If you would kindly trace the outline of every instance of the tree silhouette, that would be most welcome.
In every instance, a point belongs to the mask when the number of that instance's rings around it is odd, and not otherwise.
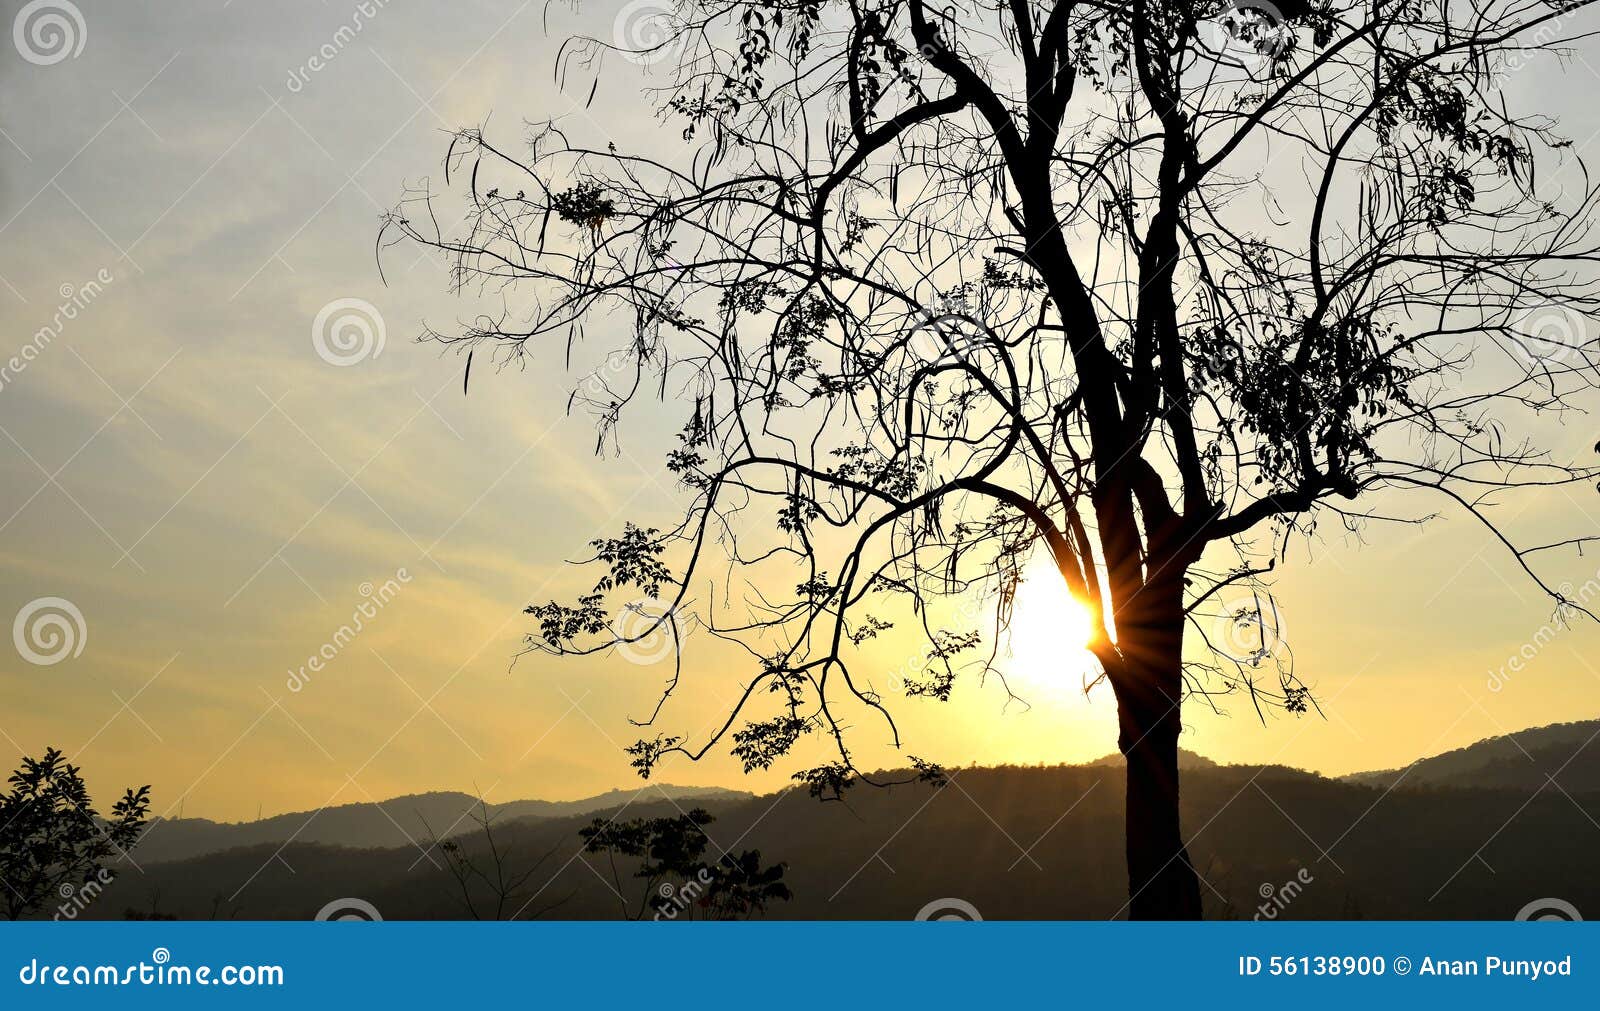
[[[420,811],[417,816],[427,831],[428,851],[438,850],[445,863],[444,869],[453,883],[452,896],[473,920],[537,919],[558,907],[565,899],[529,910],[540,891],[527,892],[528,882],[558,850],[559,842],[529,861],[516,861],[516,851],[495,837],[493,814],[480,795],[469,816],[482,836],[482,849],[475,851],[470,842],[455,837],[440,839]]]
[[[711,863],[703,859],[709,840],[703,828],[716,819],[703,809],[697,808],[677,816],[633,819],[621,822],[611,819],[596,819],[580,832],[586,854],[605,854],[624,919],[639,920],[652,913],[655,919],[692,919],[697,912],[707,919],[742,919],[763,913],[771,902],[788,901],[793,895],[783,880],[786,864],[762,866],[759,850],[746,850],[736,856],[730,851]],[[637,861],[632,876],[645,884],[637,903],[627,896],[616,858]]]
[[[1125,764],[1130,916],[1198,917],[1201,893],[1180,832],[1177,755],[1183,700],[1239,696],[1259,713],[1315,707],[1281,638],[1265,574],[1321,521],[1423,520],[1405,490],[1473,514],[1565,615],[1585,609],[1535,571],[1535,553],[1591,539],[1525,544],[1493,512],[1513,491],[1593,481],[1596,471],[1553,451],[1532,428],[1539,414],[1561,415],[1598,377],[1586,319],[1596,306],[1593,189],[1554,122],[1519,107],[1505,82],[1535,56],[1580,38],[1580,3],[1533,0],[1315,0],[1295,3],[1103,0],[728,0],[677,4],[638,61],[656,61],[659,107],[685,139],[678,152],[583,143],[552,122],[511,148],[471,128],[451,140],[444,192],[410,191],[385,222],[379,246],[412,241],[450,254],[454,286],[500,293],[507,308],[440,339],[500,367],[531,353],[606,356],[568,404],[597,418],[600,451],[615,449],[625,413],[658,399],[685,421],[667,461],[688,500],[683,523],[594,541],[605,575],[588,596],[535,606],[531,649],[585,654],[696,631],[738,643],[751,657],[735,711],[704,741],[657,731],[631,748],[636,768],[729,745],[748,770],[771,767],[805,734],[831,738],[838,757],[796,776],[825,799],[862,780],[844,731],[864,711],[901,744],[865,647],[910,629],[926,646],[906,694],[946,701],[961,676],[995,674],[1026,559],[1043,551],[1092,616],[1091,654],[1115,695]],[[579,39],[565,47],[558,75],[619,65],[617,46]],[[938,780],[939,767],[914,758],[915,776]],[[697,581],[716,603],[694,607]]]
[[[128,790],[113,806],[110,819],[102,820],[94,808],[78,767],[67,762],[61,752],[50,747],[39,760],[24,756],[22,766],[9,777],[10,792],[0,796],[0,882],[4,887],[3,901],[6,917],[13,921],[94,881],[98,881],[112,856],[125,856],[145,824],[149,803],[149,786]]]

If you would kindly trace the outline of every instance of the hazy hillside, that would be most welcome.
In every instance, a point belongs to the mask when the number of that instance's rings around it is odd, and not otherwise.
[[[1219,768],[1218,763],[1210,759],[1180,747],[1178,761],[1180,772],[1185,773],[1193,771]],[[1094,761],[1085,763],[1085,767],[1098,768],[1114,768],[1121,771],[1125,760],[1120,753],[1114,752]]]
[[[1388,787],[1396,783],[1407,788],[1436,787],[1491,787],[1536,790],[1547,785],[1549,776],[1555,776],[1562,787],[1570,791],[1600,790],[1600,746],[1594,743],[1600,736],[1600,719],[1535,728],[1481,741],[1469,746],[1419,760],[1407,768],[1354,774],[1346,780]]]
[[[1571,746],[1562,791],[1463,786],[1464,775],[1442,790],[1431,780],[1422,788],[1330,779],[1280,767],[1224,767],[1194,761],[1185,776],[1183,801],[1192,857],[1204,879],[1207,916],[1250,918],[1263,909],[1280,918],[1509,918],[1530,901],[1557,896],[1584,910],[1600,910],[1600,880],[1593,871],[1600,838],[1600,792],[1576,786],[1596,781],[1600,750]],[[1113,763],[1087,766],[961,769],[946,787],[857,788],[841,803],[820,803],[801,793],[695,801],[719,816],[708,829],[714,846],[760,850],[765,861],[785,860],[795,899],[773,913],[784,918],[909,918],[935,899],[954,898],[972,903],[986,918],[1104,918],[1118,915],[1124,904],[1123,776]],[[307,918],[336,898],[364,898],[390,919],[461,917],[467,915],[438,857],[411,845],[362,851],[315,845],[302,836],[294,842],[235,849],[177,863],[144,862],[142,872],[129,868],[83,916],[101,918],[156,914],[186,917]],[[502,824],[495,840],[515,871],[545,856],[516,905],[552,918],[615,918],[622,907],[607,863],[583,855],[577,832],[591,816],[526,818]],[[1517,735],[1535,756],[1568,740],[1561,727]],[[678,813],[679,806],[644,795],[623,809],[621,817]],[[466,852],[487,861],[484,840],[471,834],[459,839]],[[622,866],[623,896],[636,907],[641,895]],[[1484,766],[1496,777],[1503,757],[1495,750]]]
[[[154,819],[136,851],[140,864],[169,862],[240,847],[283,844],[288,841],[356,848],[404,847],[435,834],[442,838],[467,832],[476,826],[469,814],[477,808],[478,798],[460,792],[438,792],[400,797],[378,803],[361,803],[327,807],[319,811],[286,814],[246,823],[221,823],[203,819]],[[488,805],[492,816],[497,823],[522,818],[562,818],[620,806],[641,793],[637,790],[617,790],[575,801],[520,800]],[[752,794],[715,787],[683,787],[666,784],[646,784],[641,801],[655,799],[733,800],[748,799]]]

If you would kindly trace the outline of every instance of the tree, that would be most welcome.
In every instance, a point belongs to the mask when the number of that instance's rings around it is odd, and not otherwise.
[[[94,882],[98,891],[106,865],[114,855],[123,856],[133,846],[145,824],[149,805],[149,786],[128,790],[113,806],[110,819],[103,819],[96,813],[78,767],[67,762],[61,752],[50,747],[39,760],[24,756],[22,766],[9,777],[10,792],[0,796],[0,880],[6,917],[13,921],[43,907],[47,902]]]
[[[445,870],[453,883],[452,896],[473,920],[537,919],[561,905],[565,898],[531,911],[527,909],[538,896],[538,890],[523,898],[528,882],[555,853],[559,843],[520,867],[513,859],[515,851],[496,838],[491,811],[480,795],[470,816],[483,837],[481,852],[474,852],[469,843],[455,837],[441,840],[419,811],[418,816],[428,833],[430,851],[437,849],[445,861]]]
[[[741,919],[764,913],[769,903],[790,900],[793,894],[783,880],[787,864],[761,865],[760,850],[745,850],[736,856],[730,851],[710,863],[703,858],[709,839],[703,828],[716,819],[703,809],[697,808],[679,816],[631,819],[620,823],[614,819],[596,819],[580,831],[585,853],[606,855],[624,919],[641,920],[648,912],[657,920],[692,919],[698,910],[707,919]],[[632,876],[645,884],[637,903],[629,901],[616,860],[620,857],[637,862]]]
[[[607,356],[569,402],[597,418],[600,450],[616,447],[623,417],[653,398],[682,411],[681,441],[666,460],[688,500],[682,524],[596,540],[593,560],[607,570],[590,595],[535,606],[531,648],[569,655],[699,630],[743,646],[751,666],[735,712],[703,742],[657,731],[631,748],[636,768],[730,743],[747,770],[772,766],[805,734],[831,737],[838,759],[796,775],[824,798],[864,780],[845,737],[846,709],[873,713],[896,747],[900,736],[862,651],[895,626],[926,640],[924,673],[904,681],[907,694],[946,701],[960,676],[994,672],[1026,559],[1041,550],[1092,614],[1092,655],[1115,695],[1126,767],[1130,916],[1198,917],[1202,901],[1179,822],[1178,743],[1184,699],[1246,698],[1259,714],[1316,707],[1278,636],[1267,573],[1321,522],[1422,521],[1410,490],[1475,516],[1566,616],[1587,610],[1535,570],[1536,553],[1589,540],[1526,544],[1493,511],[1513,492],[1592,482],[1597,472],[1535,438],[1535,420],[1567,411],[1598,376],[1585,321],[1596,306],[1593,189],[1554,122],[1521,108],[1505,82],[1539,54],[1584,37],[1573,24],[1587,3],[1537,0],[1195,0],[956,0],[702,0],[659,15],[642,60],[659,60],[661,114],[683,128],[681,152],[632,152],[582,141],[550,122],[511,148],[473,128],[455,134],[446,156],[446,191],[410,191],[385,222],[379,246],[408,240],[452,255],[454,287],[500,292],[506,309],[438,339],[500,367],[533,353]],[[560,73],[617,64],[616,45],[580,39],[565,48]],[[721,589],[717,611],[690,608],[696,581]],[[622,319],[627,335],[608,342],[590,326]],[[619,607],[629,587],[660,605]],[[917,777],[938,779],[937,765],[913,759]]]

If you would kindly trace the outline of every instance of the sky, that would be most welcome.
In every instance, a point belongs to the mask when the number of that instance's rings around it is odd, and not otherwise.
[[[472,125],[515,143],[529,121],[558,116],[576,136],[668,152],[682,143],[650,117],[650,69],[613,59],[592,102],[585,74],[558,83],[553,61],[562,38],[613,33],[622,3],[424,2],[4,2],[9,40],[0,47],[0,321],[0,408],[0,617],[14,617],[12,646],[0,653],[0,755],[5,764],[55,745],[81,764],[97,797],[149,782],[156,812],[234,820],[433,790],[479,790],[490,800],[576,798],[635,783],[623,750],[671,671],[670,657],[520,658],[528,603],[570,597],[594,578],[563,563],[628,520],[665,525],[681,501],[661,463],[660,425],[625,428],[620,452],[596,458],[592,418],[566,412],[574,375],[556,352],[503,372],[479,370],[463,396],[461,359],[415,337],[500,308],[499,296],[449,293],[446,262],[414,248],[375,254],[380,215],[421,179],[439,181],[450,130]],[[1386,767],[1525,727],[1600,716],[1599,630],[1551,627],[1552,608],[1485,531],[1441,502],[1412,503],[1410,513],[1441,512],[1428,526],[1370,525],[1355,535],[1329,524],[1295,546],[1275,588],[1286,640],[1324,715],[1262,721],[1239,699],[1216,715],[1188,706],[1184,746],[1222,762],[1280,762],[1332,774]],[[964,686],[947,706],[908,698],[895,707],[909,752],[951,765],[1087,761],[1115,750],[1116,723],[1105,686],[1083,693],[1080,657],[1022,644],[1011,664],[1031,708],[1009,705],[996,684]],[[700,740],[741,686],[728,654],[690,642],[683,689],[662,727]],[[1594,80],[1586,62],[1525,67],[1513,87],[1561,118],[1580,153],[1600,128],[1600,112],[1570,80]],[[1580,487],[1508,502],[1502,520],[1532,540],[1594,532],[1600,498]],[[786,767],[749,778],[726,755],[664,766],[663,781],[771,790],[827,753],[803,746]],[[1542,560],[1552,585],[1600,579],[1600,555]],[[1573,455],[1595,442],[1596,427],[1580,414],[1540,434]],[[903,762],[864,720],[855,728],[863,765]],[[30,36],[19,21],[54,14],[62,34]],[[341,319],[365,327],[350,347],[326,339]],[[360,635],[333,641],[364,605]],[[880,655],[886,681],[910,658]]]

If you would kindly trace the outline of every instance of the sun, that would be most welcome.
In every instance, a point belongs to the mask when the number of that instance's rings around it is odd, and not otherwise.
[[[1009,660],[1005,664],[1008,675],[1029,686],[1046,689],[1077,688],[1081,683],[1081,675],[1093,667],[1093,659],[1087,648],[1091,638],[1093,623],[1088,607],[1070,593],[1064,580],[1046,555],[1037,553],[1024,565],[1021,584],[1017,590],[1009,632]]]

